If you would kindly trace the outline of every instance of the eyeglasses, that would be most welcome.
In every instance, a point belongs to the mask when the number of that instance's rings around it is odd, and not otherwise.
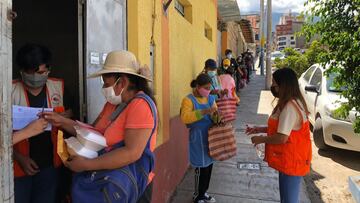
[[[33,71],[32,70],[28,71],[25,72],[28,74],[33,74],[48,75],[50,73],[51,67],[49,64],[45,64],[45,68],[48,70],[41,70],[40,72],[39,68],[40,69],[39,67]]]

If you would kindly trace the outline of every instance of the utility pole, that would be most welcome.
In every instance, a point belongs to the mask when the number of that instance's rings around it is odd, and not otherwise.
[[[270,89],[272,81],[272,68],[271,59],[272,41],[272,0],[267,0],[267,37],[266,56],[266,76],[265,89],[268,90]]]
[[[265,42],[264,27],[264,0],[260,0],[260,38],[260,58],[259,62],[260,64],[261,74],[263,77],[264,73],[264,46]]]

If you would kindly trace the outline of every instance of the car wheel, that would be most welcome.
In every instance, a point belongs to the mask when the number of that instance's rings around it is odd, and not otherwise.
[[[329,149],[329,148],[328,144],[327,146],[324,140],[324,134],[323,132],[322,121],[320,117],[316,119],[315,124],[313,127],[313,137],[315,145],[320,149],[323,150]]]

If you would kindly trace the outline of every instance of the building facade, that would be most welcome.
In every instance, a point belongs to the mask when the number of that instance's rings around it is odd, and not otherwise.
[[[280,51],[287,47],[303,49],[305,45],[305,37],[301,36],[297,36],[296,33],[300,32],[304,23],[304,19],[300,16],[293,15],[290,10],[289,14],[285,14],[281,17],[278,25],[276,25],[275,40],[276,50]]]

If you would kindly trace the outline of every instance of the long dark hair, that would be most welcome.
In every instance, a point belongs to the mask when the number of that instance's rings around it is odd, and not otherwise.
[[[279,88],[279,99],[276,106],[275,105],[274,112],[278,110],[282,111],[287,103],[292,100],[299,100],[302,104],[307,115],[309,114],[309,111],[307,105],[303,96],[300,91],[298,80],[296,74],[292,69],[288,68],[283,68],[276,70],[273,74],[273,78],[277,84]]]
[[[193,88],[194,88],[198,86],[201,86],[211,83],[212,81],[209,75],[205,73],[202,73],[198,75],[196,79],[192,81],[190,85],[192,89]]]

